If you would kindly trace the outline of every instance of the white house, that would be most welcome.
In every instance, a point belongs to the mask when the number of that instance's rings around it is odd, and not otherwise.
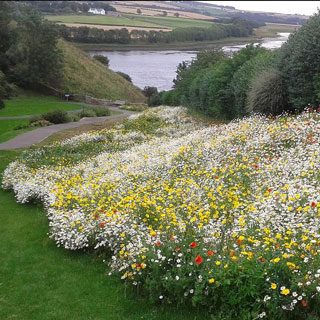
[[[90,13],[96,14],[105,15],[105,11],[104,9],[96,8],[91,8],[87,11]]]

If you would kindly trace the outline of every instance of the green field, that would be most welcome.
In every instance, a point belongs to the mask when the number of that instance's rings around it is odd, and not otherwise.
[[[275,24],[265,24],[267,25],[254,30],[256,31],[254,33],[257,37],[261,38],[266,37],[272,37],[276,36],[278,32],[282,32],[291,33],[296,29],[300,27],[300,26],[291,25]]]
[[[208,27],[213,23],[206,21],[189,19],[168,17],[146,16],[141,16],[130,14],[124,14],[120,17],[98,16],[70,15],[52,16],[46,16],[47,19],[51,21],[69,23],[80,23],[89,24],[106,25],[125,26],[157,28],[172,28],[172,29],[180,27]]]
[[[19,135],[31,130],[35,129],[37,127],[30,127],[18,129],[19,126],[27,126],[29,123],[29,119],[16,119],[12,120],[0,120],[0,143],[7,141]]]
[[[68,102],[55,97],[45,96],[37,94],[30,95],[20,95],[9,100],[5,100],[5,108],[0,110],[0,117],[18,116],[25,115],[33,115],[40,114],[58,109],[67,111],[81,109],[86,106],[79,104]]]

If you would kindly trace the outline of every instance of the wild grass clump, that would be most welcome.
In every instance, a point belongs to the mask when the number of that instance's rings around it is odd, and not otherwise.
[[[246,112],[250,114],[253,113],[259,113],[269,115],[275,115],[280,114],[287,109],[288,105],[288,99],[287,88],[283,77],[280,71],[274,68],[270,68],[258,74],[253,78],[249,89],[247,95],[246,108]]]

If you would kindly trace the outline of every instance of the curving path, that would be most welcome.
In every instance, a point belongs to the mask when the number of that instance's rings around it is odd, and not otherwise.
[[[40,142],[55,133],[64,130],[77,127],[88,124],[103,122],[106,120],[120,118],[124,118],[134,113],[133,111],[129,111],[125,110],[115,107],[108,107],[110,110],[122,112],[121,114],[112,115],[103,117],[97,117],[83,118],[79,121],[48,126],[33,130],[20,135],[6,142],[0,144],[0,150],[18,149],[19,148],[27,147]]]

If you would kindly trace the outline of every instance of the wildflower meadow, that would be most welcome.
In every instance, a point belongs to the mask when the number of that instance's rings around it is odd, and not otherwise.
[[[297,116],[285,115],[274,117],[255,115],[225,124],[206,124],[189,116],[185,108],[159,106],[134,115],[122,123],[98,132],[90,132],[47,146],[27,151],[17,160],[11,163],[4,172],[2,183],[3,189],[12,189],[18,202],[41,201],[46,209],[51,237],[58,245],[70,250],[95,250],[103,255],[111,275],[118,276],[155,302],[164,304],[171,303],[205,308],[219,319],[306,319],[310,315],[320,316],[320,111],[309,109]]]

